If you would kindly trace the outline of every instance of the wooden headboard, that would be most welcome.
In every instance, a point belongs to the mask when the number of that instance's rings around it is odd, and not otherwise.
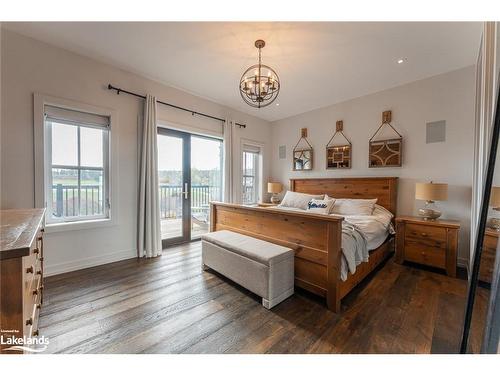
[[[353,177],[351,178],[321,178],[299,179],[290,179],[290,190],[292,191],[310,194],[325,194],[335,198],[348,198],[369,199],[378,198],[377,203],[387,209],[395,215],[397,210],[397,193],[398,177]]]

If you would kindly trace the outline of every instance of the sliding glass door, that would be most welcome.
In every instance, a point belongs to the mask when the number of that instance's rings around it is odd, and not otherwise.
[[[163,128],[158,129],[158,151],[159,189],[162,241],[164,247],[196,239],[209,231],[210,208],[209,201],[222,200],[222,140]]]

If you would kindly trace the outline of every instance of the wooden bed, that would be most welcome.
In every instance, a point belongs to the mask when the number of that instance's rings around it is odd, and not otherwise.
[[[295,285],[326,298],[328,308],[336,312],[340,312],[341,300],[349,292],[394,251],[394,240],[392,235],[378,248],[370,252],[369,262],[360,264],[357,268],[355,274],[350,274],[345,282],[341,280],[341,259],[342,217],[296,212],[284,212],[273,208],[245,206],[238,204],[211,202],[210,231],[230,230],[291,248],[295,251]],[[397,177],[369,177],[367,178],[336,178],[294,179],[290,180],[290,190],[310,194],[325,194],[337,198],[378,198],[378,203],[396,215],[397,195]]]

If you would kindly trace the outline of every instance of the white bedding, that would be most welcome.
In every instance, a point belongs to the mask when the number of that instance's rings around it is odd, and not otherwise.
[[[395,232],[391,222],[393,215],[383,207],[376,204],[372,215],[345,215],[344,217],[345,221],[353,225],[363,232],[366,237],[368,250],[373,250],[379,247],[385,240],[389,234],[394,234]]]
[[[391,224],[392,214],[381,206],[376,205],[372,215],[348,215],[344,216],[342,231],[342,247],[343,255],[341,267],[341,278],[344,282],[347,278],[348,272],[355,273],[356,266],[363,262],[367,262],[369,257],[369,251],[376,249],[383,243],[389,234],[394,234],[395,232]],[[271,209],[300,212],[308,214],[306,210],[288,207],[274,207]]]

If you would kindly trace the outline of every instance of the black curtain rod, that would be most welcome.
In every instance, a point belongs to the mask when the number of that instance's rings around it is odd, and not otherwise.
[[[216,120],[223,122],[225,122],[225,119],[220,118],[206,114],[195,111],[169,103],[157,100],[158,103],[174,108],[191,113],[193,115],[197,115]],[[115,90],[118,96],[121,92],[144,99],[146,99],[146,95],[142,95],[132,92],[119,88],[115,87],[110,84],[108,84],[108,89],[111,90]],[[235,122],[235,125],[240,127],[241,128],[246,128],[246,125],[244,124],[239,123]]]

